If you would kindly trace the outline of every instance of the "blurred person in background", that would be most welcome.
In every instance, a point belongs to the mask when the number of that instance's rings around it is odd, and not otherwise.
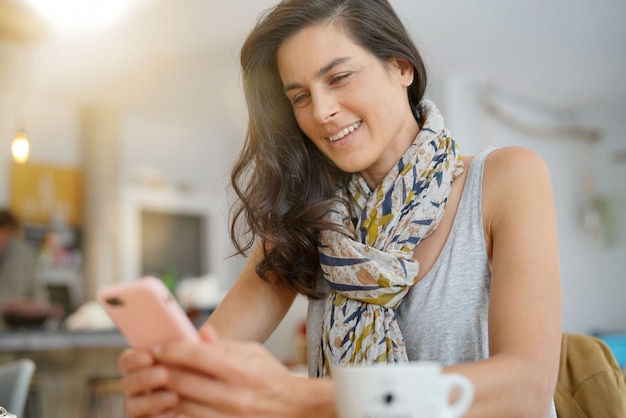
[[[36,278],[36,254],[35,249],[20,237],[20,223],[16,216],[6,209],[1,209],[0,214],[0,309],[4,312],[18,310],[25,314],[34,313],[48,304],[48,295],[46,289]]]

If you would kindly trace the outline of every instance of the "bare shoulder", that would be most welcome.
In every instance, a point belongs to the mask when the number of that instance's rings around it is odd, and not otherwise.
[[[549,175],[548,167],[542,157],[534,151],[528,148],[516,146],[510,146],[497,149],[490,154],[485,164],[485,174],[491,180],[504,178],[510,181],[519,178],[520,175],[533,177],[537,176],[541,177]]]
[[[498,196],[508,199],[516,195],[528,193],[533,190],[552,187],[549,170],[543,158],[533,150],[517,146],[511,146],[498,149],[492,152],[488,157],[485,163],[484,174],[484,198],[490,201],[499,200]]]
[[[500,226],[504,223],[519,223],[530,220],[535,216],[545,216],[554,210],[551,179],[549,170],[543,158],[535,152],[527,148],[514,146],[501,148],[494,151],[489,155],[485,163],[483,186],[483,216],[487,234],[490,235]]]

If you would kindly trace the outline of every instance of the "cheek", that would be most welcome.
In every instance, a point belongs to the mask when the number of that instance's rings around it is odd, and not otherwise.
[[[307,136],[311,142],[315,145],[316,148],[324,154],[328,156],[329,156],[325,150],[322,140],[319,139],[315,137],[312,137],[315,139],[310,139],[312,138],[311,136],[307,134]]]
[[[310,141],[319,149],[323,152],[323,147],[320,145],[324,144],[322,139],[321,141],[315,131],[315,125],[307,115],[305,111],[301,110],[294,110],[294,114],[297,124],[308,139]]]
[[[313,136],[311,119],[304,110],[298,110],[294,110],[294,115],[297,123],[301,130],[310,138]]]

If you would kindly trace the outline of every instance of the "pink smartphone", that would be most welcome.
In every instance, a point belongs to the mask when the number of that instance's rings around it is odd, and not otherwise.
[[[168,289],[159,279],[152,277],[145,277],[134,281],[112,284],[102,287],[98,292],[98,300],[125,337],[131,346],[140,349],[150,349],[156,345],[175,340],[199,340],[198,334],[193,324]]]

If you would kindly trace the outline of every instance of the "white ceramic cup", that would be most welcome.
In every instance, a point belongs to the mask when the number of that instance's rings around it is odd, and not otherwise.
[[[333,372],[337,410],[339,418],[453,418],[462,417],[472,403],[474,392],[472,383],[463,375],[451,373],[443,374],[441,365],[433,362],[412,362],[399,364],[385,364],[369,366],[347,366],[335,368]],[[452,392],[456,397],[454,402],[450,403]]]

